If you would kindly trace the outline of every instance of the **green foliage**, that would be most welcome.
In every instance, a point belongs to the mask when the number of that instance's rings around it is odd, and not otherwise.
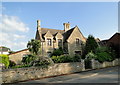
[[[110,50],[109,48],[105,46],[100,46],[102,47],[97,47],[95,53],[106,52],[108,52],[109,54]]]
[[[4,54],[0,54],[0,63],[6,64],[5,65],[7,69],[9,66],[9,56]]]
[[[63,51],[62,48],[58,48],[60,49],[55,49],[51,55],[52,56],[58,56],[63,55]]]
[[[86,55],[86,59],[90,59],[89,60],[93,59],[97,59],[97,55],[95,55],[92,51],[90,52]]]
[[[41,45],[39,40],[31,39],[31,41],[28,41],[27,47],[32,54],[37,55],[38,55],[39,49],[41,46]]]
[[[76,55],[72,57],[73,62],[80,62],[81,60],[81,56]]]
[[[9,67],[12,67],[16,65],[16,63],[15,62],[10,60],[9,63],[10,61]]]
[[[24,64],[28,64],[32,61],[36,59],[36,56],[34,55],[28,54],[30,55],[25,55],[25,57],[23,57],[22,61]]]
[[[62,55],[60,56],[53,56],[51,57],[54,62],[57,63],[64,63],[69,62],[73,62],[72,58],[71,57],[67,55],[65,56],[66,55]]]
[[[98,45],[96,41],[92,35],[89,35],[85,45],[84,53],[83,57],[84,56],[85,59],[85,55],[92,51],[94,54],[96,47],[97,49]]]
[[[96,54],[97,56],[97,60],[100,62],[108,61],[112,61],[113,59],[110,55],[109,53],[105,52],[101,52]]]
[[[111,48],[107,47],[103,46],[105,47],[102,46],[100,47],[98,47],[95,52],[95,53],[97,56],[98,61],[102,62],[107,61],[111,61],[115,59],[115,54],[112,50]]]
[[[39,58],[39,59],[32,61],[30,65],[33,66],[41,66],[45,67],[51,64],[53,64],[53,60],[52,62],[51,58],[47,57],[42,57],[38,56]]]
[[[77,56],[71,57],[68,55],[62,55],[60,56],[52,56],[51,59],[56,63],[60,63],[73,62],[80,62],[80,56]]]
[[[14,51],[9,51],[9,55],[10,54],[14,53]]]

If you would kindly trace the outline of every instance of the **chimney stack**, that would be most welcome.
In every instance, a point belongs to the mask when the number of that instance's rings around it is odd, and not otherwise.
[[[40,20],[37,20],[37,29],[41,28],[40,25]]]
[[[69,22],[67,23],[63,23],[64,27],[64,30],[65,32],[69,30],[70,28],[70,23]]]

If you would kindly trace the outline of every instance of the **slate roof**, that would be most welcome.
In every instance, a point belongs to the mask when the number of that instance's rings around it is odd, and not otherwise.
[[[66,41],[69,37],[73,31],[75,29],[73,28],[69,30],[63,34],[64,38],[64,42],[66,42]]]
[[[58,29],[48,29],[48,28],[41,28],[41,33],[40,33],[40,31],[38,30],[39,31],[39,35],[42,36],[40,37],[41,38],[41,40],[44,40],[45,38],[44,35],[49,31],[55,37],[57,35],[58,32],[62,34],[64,33],[64,30],[58,30]],[[54,38],[54,40],[56,39]],[[41,35],[40,34],[41,34]],[[41,37],[42,37],[42,38]]]
[[[69,30],[65,32],[64,30],[52,29],[45,28],[41,28],[41,32],[39,28],[38,30],[40,37],[41,40],[45,40],[45,39],[44,35],[49,31],[54,37],[53,39],[56,40],[55,38],[56,34],[57,36],[57,33],[61,33],[62,34],[64,38],[64,41],[65,43],[70,36],[73,31],[76,27],[76,26],[73,28],[72,28]],[[80,33],[82,34],[81,31]],[[84,36],[83,35],[83,37],[84,37]]]
[[[41,28],[41,33],[44,34],[48,32],[49,30],[51,34],[54,35],[58,32],[62,34],[64,33],[64,30],[51,29],[45,28]]]

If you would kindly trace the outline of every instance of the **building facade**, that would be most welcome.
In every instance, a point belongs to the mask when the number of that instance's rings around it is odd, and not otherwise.
[[[78,27],[79,26],[76,26],[72,28],[70,28],[70,23],[66,23],[62,24],[64,25],[64,30],[50,29],[46,28],[42,28],[40,24],[40,20],[37,20],[37,30],[35,39],[40,40],[41,44],[41,55],[45,56],[49,56],[53,51],[54,49],[58,49],[60,46],[64,51],[64,53],[66,53],[70,55],[70,56],[74,56],[76,54],[81,55],[82,53],[82,49],[86,41],[86,39],[83,35]]]

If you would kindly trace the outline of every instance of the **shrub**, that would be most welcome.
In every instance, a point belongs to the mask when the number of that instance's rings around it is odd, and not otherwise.
[[[32,61],[30,65],[33,66],[47,66],[54,63],[53,62],[51,59],[52,58],[46,57],[42,57],[38,56],[39,58],[39,59]]]
[[[28,64],[32,61],[36,59],[36,56],[34,55],[28,54],[30,55],[25,55],[25,57],[23,57],[22,61],[24,64]]]
[[[59,56],[53,56],[51,57],[54,62],[57,63],[64,63],[69,62],[73,62],[73,58],[69,57],[71,56],[66,55],[63,55]]]
[[[7,69],[9,66],[9,56],[4,54],[0,54],[0,63],[6,64],[5,65]]]
[[[10,60],[9,63],[10,61],[9,67],[12,67],[16,65],[16,63],[15,62]]]
[[[62,48],[58,48],[60,49],[55,49],[51,55],[51,57],[54,56],[58,56],[63,55],[63,51]]]
[[[109,53],[105,52],[101,52],[96,54],[97,56],[97,60],[100,62],[108,61],[112,61],[113,59],[110,55]]]
[[[74,55],[76,56],[72,57],[73,61],[76,62],[80,62],[81,60],[80,61],[81,57],[82,56]]]
[[[99,62],[110,61],[114,60],[115,59],[114,54],[114,53],[110,48],[103,46],[105,47],[101,46],[103,47],[98,47],[95,52],[96,56],[97,54],[97,59]]]
[[[89,60],[93,59],[97,59],[97,55],[95,55],[92,51],[90,52],[86,55],[86,59],[90,59]]]

